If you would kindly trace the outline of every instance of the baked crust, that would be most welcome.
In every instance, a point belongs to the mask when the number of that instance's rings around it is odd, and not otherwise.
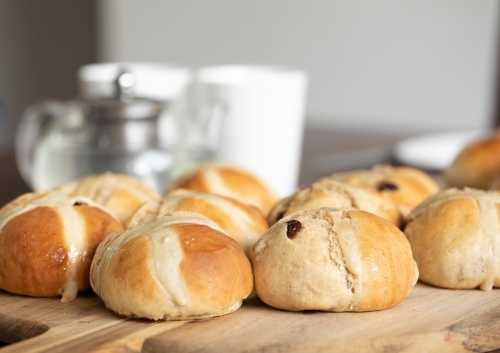
[[[114,232],[122,231],[123,227],[116,218],[91,200],[81,197],[71,198],[57,191],[23,194],[0,209],[0,288],[12,293],[38,297],[50,297],[62,295],[62,301],[74,300],[78,292],[90,288],[89,277],[90,264],[99,243],[108,235]]]
[[[221,226],[224,231],[241,245],[247,254],[251,247],[269,227],[267,220],[260,210],[252,206],[231,198],[215,194],[201,193],[186,189],[178,189],[169,193],[159,202],[154,201],[143,204],[132,216],[129,221],[129,227],[134,224],[152,220],[157,218],[165,214],[170,211],[186,211],[195,212],[209,218]]]
[[[139,180],[131,176],[123,174],[109,173],[90,175],[72,182],[61,185],[56,189],[70,196],[80,196],[87,197],[110,210],[120,221],[125,226],[128,222],[131,216],[144,202],[151,201],[157,201],[161,199],[161,195]]]
[[[123,316],[145,318],[155,320],[179,320],[205,318],[227,314],[239,308],[243,299],[249,295],[253,287],[253,277],[250,262],[237,242],[225,234],[217,224],[204,216],[191,212],[175,211],[167,214],[152,221],[136,224],[125,231],[107,238],[98,248],[91,267],[91,286],[108,308]]]
[[[173,180],[167,187],[165,193],[166,194],[175,189],[182,188],[204,193],[212,193],[233,198],[241,202],[255,206],[266,215],[278,200],[277,194],[265,181],[255,174],[236,165],[219,162],[204,162],[185,172]]]
[[[408,223],[404,231],[411,245],[414,257],[419,267],[420,273],[420,280],[439,287],[461,289],[479,288],[483,290],[489,290],[500,285],[500,192],[466,188],[462,190],[453,188],[445,190],[429,198],[415,209],[410,215]]]
[[[418,269],[412,257],[410,246],[404,235],[396,226],[384,219],[368,212],[352,209],[321,208],[296,212],[280,220],[271,227],[252,248],[250,255],[254,271],[255,289],[260,299],[273,307],[290,311],[317,310],[338,312],[349,311],[369,311],[386,309],[395,306],[403,300],[417,281]]]
[[[411,211],[419,204],[428,197],[436,193],[440,190],[440,186],[430,175],[423,171],[416,168],[406,166],[376,165],[369,169],[363,169],[334,174],[328,177],[337,180],[375,192],[382,196],[390,199],[397,205],[402,216],[405,220]]]
[[[282,218],[298,211],[324,207],[341,208],[354,208],[359,209],[373,213],[389,221],[399,227],[403,224],[403,220],[397,207],[391,199],[382,196],[372,190],[355,186],[330,178],[323,178],[308,186],[297,189],[292,195],[279,201],[267,216],[269,224],[273,224]]]
[[[470,143],[463,148],[455,158],[444,174],[446,183],[448,187],[468,187],[485,190],[496,189],[500,189],[500,131],[496,133]]]

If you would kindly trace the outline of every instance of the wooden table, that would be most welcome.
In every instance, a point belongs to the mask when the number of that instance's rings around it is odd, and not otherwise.
[[[391,309],[375,312],[360,313],[296,312],[281,311],[267,306],[255,298],[247,301],[236,312],[216,318],[191,321],[157,322],[119,317],[105,308],[103,303],[92,292],[81,294],[72,302],[62,303],[56,298],[29,298],[10,294],[0,291],[0,340],[18,342],[0,349],[1,353],[34,352],[128,352],[146,352],[150,353],[171,352],[333,352],[352,353],[356,352],[403,353],[437,352],[442,353],[488,352],[500,348],[500,296],[497,290],[486,292],[478,290],[465,290],[461,291],[440,289],[418,283],[403,302]]]
[[[159,322],[122,318],[107,310],[101,300],[90,291],[79,295],[75,301],[63,304],[56,298],[31,298],[9,294],[0,290],[0,341],[12,343],[1,348],[1,352],[183,352],[314,352],[318,351],[341,352],[420,352],[425,351],[448,352],[481,352],[494,351],[500,348],[500,290],[484,292],[478,290],[458,291],[440,289],[418,283],[403,302],[392,309],[369,313],[333,313],[313,312],[293,313],[273,309],[256,298],[245,302],[237,312],[222,317],[197,321]],[[367,168],[376,163],[392,163],[391,146],[405,136],[385,136],[307,128],[304,137],[304,147],[300,183],[304,185],[332,172],[358,168]],[[0,153],[1,170],[0,177],[0,205],[4,204],[20,194],[29,191],[19,176],[12,153]]]

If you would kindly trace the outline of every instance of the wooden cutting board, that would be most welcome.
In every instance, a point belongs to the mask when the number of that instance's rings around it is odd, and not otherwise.
[[[388,352],[485,352],[500,349],[500,290],[485,292],[478,290],[444,290],[418,283],[404,301],[395,308],[378,312],[360,313],[290,312],[273,309],[256,298],[247,301],[237,312],[221,317],[196,321],[160,322],[121,318],[105,308],[100,299],[91,292],[81,294],[74,302],[62,303],[56,298],[32,298],[14,295],[0,291],[0,341],[12,343],[0,349],[0,353],[17,352],[239,352]]]

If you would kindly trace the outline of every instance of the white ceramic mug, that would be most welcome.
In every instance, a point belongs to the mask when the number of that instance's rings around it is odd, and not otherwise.
[[[299,69],[282,67],[251,65],[231,65],[199,68],[196,73],[194,91],[199,104],[221,104],[226,111],[225,119],[222,127],[216,159],[235,163],[252,171],[268,182],[281,197],[289,196],[297,187],[299,178],[308,78],[307,73]]]

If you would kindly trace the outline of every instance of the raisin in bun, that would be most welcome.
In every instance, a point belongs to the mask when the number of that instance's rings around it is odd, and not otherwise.
[[[4,206],[0,211],[0,288],[12,293],[38,297],[50,297],[62,295],[61,301],[66,302],[74,299],[78,292],[90,288],[89,277],[90,264],[99,243],[110,233],[124,230],[122,224],[105,209],[89,199],[78,197],[71,198],[58,191],[42,192],[24,194]]]
[[[231,313],[240,307],[243,299],[251,293],[253,286],[253,277],[250,263],[241,246],[234,240],[225,234],[217,224],[209,219],[196,213],[178,211],[169,213],[150,222],[138,223],[125,231],[108,237],[98,248],[91,267],[91,285],[95,292],[104,302],[107,307],[122,316],[161,320],[175,320],[207,318]]]
[[[223,228],[225,232],[239,243],[247,254],[252,246],[269,227],[267,220],[260,210],[250,205],[244,204],[234,199],[215,194],[201,193],[183,189],[178,189],[171,192],[160,201],[153,201],[143,204],[130,219],[129,224],[139,223],[152,220],[164,215],[169,211],[189,211],[198,213],[207,217],[214,221]]]
[[[428,197],[434,194],[440,190],[440,186],[430,175],[423,171],[412,167],[405,166],[375,165],[371,169],[361,170],[357,170],[341,173],[335,173],[329,177],[356,186],[371,190],[391,199],[398,207],[402,216],[406,219],[411,210]]]
[[[267,304],[276,308],[292,311],[317,310],[338,312],[351,311],[358,312],[380,310],[393,307],[403,300],[417,281],[418,269],[413,259],[409,243],[400,229],[386,220],[366,211],[351,209],[322,208],[297,212],[278,221],[259,239],[250,252],[250,258],[254,269],[255,289],[260,299]]]
[[[479,287],[483,290],[489,290],[493,287],[500,287],[500,192],[467,188],[463,190],[457,189],[447,189],[429,198],[420,205],[410,214],[409,219],[404,231],[411,245],[414,257],[419,267],[421,281],[440,287],[456,289],[467,289]]]
[[[448,167],[444,174],[447,187],[468,187],[485,190],[496,189],[500,189],[500,131],[469,143],[461,150]]]
[[[397,207],[392,200],[380,196],[378,193],[358,187],[339,181],[328,178],[324,178],[306,187],[299,188],[290,196],[279,201],[268,215],[269,224],[273,224],[281,218],[298,211],[323,207],[341,208],[346,207],[361,209],[375,214],[388,220],[393,223],[398,227],[402,225],[402,217]]]
[[[266,215],[278,200],[278,196],[268,183],[253,173],[236,165],[218,162],[206,162],[199,164],[193,168],[186,171],[181,175],[176,178],[167,186],[166,193],[178,188],[184,188],[199,192],[218,194],[236,199],[241,202],[255,206]]]
[[[161,199],[161,195],[157,192],[141,181],[129,175],[108,173],[102,174],[90,175],[69,183],[61,185],[57,189],[70,196],[82,196],[87,197],[104,206],[116,215],[123,225],[127,224],[130,217],[144,202]]]

